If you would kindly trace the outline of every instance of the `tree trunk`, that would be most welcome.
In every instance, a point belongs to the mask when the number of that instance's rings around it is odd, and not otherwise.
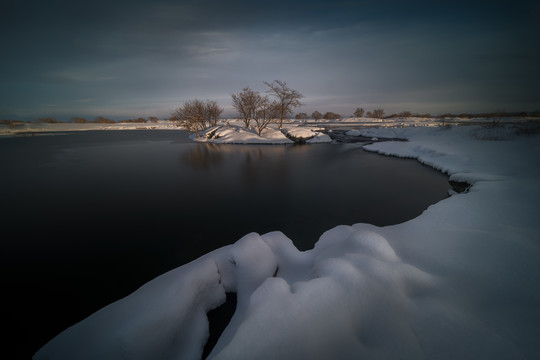
[[[284,111],[282,107],[280,115],[280,122],[279,129],[282,129],[282,124],[284,115]]]

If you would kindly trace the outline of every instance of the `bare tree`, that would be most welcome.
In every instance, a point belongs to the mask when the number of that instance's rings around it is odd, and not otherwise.
[[[376,118],[382,118],[384,115],[384,110],[379,108],[373,110],[373,117]]]
[[[277,98],[277,103],[279,106],[279,128],[282,128],[283,119],[287,116],[292,115],[293,109],[302,105],[303,105],[300,101],[304,96],[299,92],[288,87],[287,83],[279,80],[275,80],[272,83],[266,82],[263,83],[269,87],[268,92]]]
[[[410,117],[412,116],[411,112],[407,111],[403,111],[398,114],[399,117],[404,118]]]
[[[102,116],[98,116],[91,122],[98,123],[106,123],[108,124],[115,123],[115,121],[111,119],[106,118]]]
[[[341,118],[341,115],[336,113],[330,112],[326,112],[323,117],[324,119],[329,120],[333,119],[337,119]]]
[[[315,120],[319,120],[323,117],[322,113],[321,113],[318,111],[314,111],[311,115],[311,117]]]
[[[36,121],[39,123],[57,123],[58,121],[54,118],[48,117],[44,117],[46,118],[40,118]]]
[[[136,119],[130,119],[122,120],[119,122],[124,123],[145,123],[148,121],[144,118],[140,117]]]
[[[295,118],[298,120],[303,120],[307,119],[308,116],[307,113],[303,112],[296,114]]]
[[[219,117],[224,110],[217,105],[217,102],[208,100],[206,102],[196,99],[185,102],[181,107],[179,107],[170,115],[170,120],[176,122],[185,127],[189,131],[194,131],[198,138],[200,135],[199,131],[203,131],[209,126],[215,126]]]
[[[364,116],[364,109],[362,108],[357,108],[354,113],[354,116],[358,118],[360,118]]]
[[[186,102],[180,107],[175,110],[171,115],[170,120],[176,122],[185,127],[189,131],[194,131],[199,138],[199,131],[206,129],[206,119],[205,108],[204,103],[200,100],[196,99],[194,100],[190,100]]]
[[[207,118],[208,121],[210,126],[216,126],[219,118],[223,112],[223,109],[218,105],[216,101],[213,101],[207,100],[205,104],[206,108]]]
[[[262,132],[268,125],[271,122],[275,119],[280,116],[281,110],[280,104],[276,101],[271,101],[267,96],[261,98],[256,111],[254,119],[255,120],[258,133],[258,136],[261,136]]]
[[[260,102],[262,97],[258,92],[253,90],[246,86],[240,93],[236,94],[232,94],[232,104],[238,113],[244,122],[247,128],[249,128],[251,119],[255,118],[255,113],[258,106],[258,102]]]

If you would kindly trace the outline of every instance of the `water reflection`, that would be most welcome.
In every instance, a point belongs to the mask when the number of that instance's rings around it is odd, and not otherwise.
[[[249,184],[257,184],[259,177],[259,169],[260,165],[259,161],[262,161],[265,157],[263,152],[260,148],[258,149],[253,149],[256,151],[247,151],[245,155],[243,164],[242,165],[242,173]]]
[[[216,144],[208,143],[198,143],[192,147],[192,149],[183,154],[182,159],[184,162],[191,166],[192,169],[199,170],[204,170],[222,163],[223,159],[222,153],[218,149]]]
[[[281,146],[249,145],[213,144],[215,143],[197,143],[181,157],[182,159],[194,169],[207,169],[213,166],[216,166],[222,163],[227,155],[234,156],[238,156],[245,155],[246,164],[256,162],[266,157],[277,157],[283,155],[289,150],[295,147],[285,145]]]
[[[256,145],[241,145],[201,143],[195,145],[180,157],[193,169],[211,176],[219,171],[219,176],[224,184],[228,177],[235,185],[245,189],[249,189],[264,186],[268,191],[278,189],[282,185],[290,181],[294,168],[298,168],[291,159],[296,156],[307,151],[307,147],[286,145],[280,146]]]

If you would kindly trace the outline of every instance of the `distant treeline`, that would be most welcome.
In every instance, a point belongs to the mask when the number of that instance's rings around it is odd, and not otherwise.
[[[395,114],[393,114],[383,117],[386,118],[413,117],[424,118],[444,119],[451,118],[465,118],[469,119],[478,118],[493,118],[516,117],[540,117],[540,111],[528,112],[503,112],[477,113],[446,113],[438,115],[422,114],[411,113],[406,111]]]
[[[504,112],[504,111],[485,113],[446,113],[438,115],[412,113],[408,111],[404,111],[388,115],[384,115],[384,109],[376,109],[372,112],[364,113],[363,108],[358,108],[352,116],[357,117],[380,118],[384,119],[412,117],[423,118],[445,119],[452,118],[465,118],[469,119],[478,118],[493,118],[516,117],[531,117],[540,118],[540,110],[529,112]],[[152,115],[147,118],[140,117],[135,119],[118,120],[114,120],[101,116],[89,120],[81,117],[72,117],[67,123],[97,123],[102,124],[125,123],[158,123],[158,118]],[[65,123],[49,116],[30,121],[0,119],[0,124],[11,128],[16,126],[20,126],[26,123],[45,123],[49,124],[58,123]],[[323,119],[339,119],[342,115],[331,112],[321,113],[316,111],[311,114],[311,118],[316,120]],[[308,119],[309,115],[305,113],[297,113],[295,119]]]
[[[100,116],[96,117],[96,118],[89,120],[85,118],[78,117],[74,117],[67,122],[63,122],[51,117],[40,118],[33,121],[9,120],[0,120],[0,124],[5,125],[12,127],[12,126],[21,125],[25,123],[43,123],[47,124],[62,123],[98,123],[102,124],[123,123],[148,123],[146,122],[157,123],[159,118],[152,116],[145,118],[140,117],[135,119],[131,119],[121,120],[117,121]]]
[[[528,112],[500,112],[502,111],[486,113],[448,113],[437,115],[432,115],[428,113],[413,113],[409,111],[404,111],[397,113],[393,113],[389,115],[385,115],[384,110],[380,108],[365,112],[363,108],[357,108],[352,117],[363,118],[363,117],[372,118],[384,119],[407,118],[411,117],[420,118],[447,119],[448,118],[465,118],[469,119],[476,118],[492,118],[515,117],[540,117],[540,111]],[[311,115],[311,119],[317,120],[322,119],[328,120],[341,118],[341,115],[333,112],[327,112],[323,114],[318,111],[314,111]],[[295,115],[296,119],[304,120],[310,118],[307,113],[302,112]]]
[[[446,113],[434,117],[439,119],[448,118],[492,118],[515,117],[540,117],[540,110],[530,112],[503,112],[481,113],[462,113],[458,114]]]
[[[149,122],[156,123],[158,122],[158,118],[153,116],[148,117],[147,119],[145,118],[140,117],[136,119],[130,119],[117,121],[113,120],[100,116],[99,116],[92,120],[88,120],[84,118],[78,118],[80,117],[73,118],[68,122],[77,123],[145,123]]]
[[[140,117],[135,119],[129,119],[116,121],[100,116],[99,116],[92,120],[88,120],[84,118],[76,117],[72,118],[69,122],[74,123],[148,123],[146,122],[156,123],[158,122],[158,118],[154,116],[151,116],[147,118]]]

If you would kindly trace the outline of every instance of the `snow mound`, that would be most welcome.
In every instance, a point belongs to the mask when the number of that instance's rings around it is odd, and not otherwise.
[[[328,135],[321,132],[322,129],[318,127],[288,127],[283,130],[286,134],[287,137],[292,139],[299,144],[304,142],[313,144],[314,143],[322,143],[331,142],[332,140]]]
[[[221,359],[258,358],[330,358],[338,348],[344,354],[367,354],[365,347],[373,343],[390,348],[397,346],[408,353],[417,354],[420,350],[417,344],[410,344],[413,334],[408,327],[408,312],[414,295],[431,286],[432,276],[401,262],[385,238],[371,231],[357,230],[350,226],[337,228],[324,233],[319,247],[301,253],[283,233],[275,232],[260,236],[254,233],[245,236],[234,244],[217,250],[161,276],[148,283],[132,294],[106,307],[60,334],[35,354],[35,359],[118,359],[122,358],[143,359],[160,354],[162,358],[199,359],[208,336],[208,325],[206,313],[225,302],[225,292],[237,292],[238,304],[234,316],[211,353],[210,358]],[[259,341],[267,338],[265,345]],[[395,327],[396,319],[401,325]]]
[[[291,144],[294,142],[287,138],[280,130],[270,127],[265,128],[262,132],[260,137],[254,128],[247,128],[237,125],[227,125],[223,126],[219,126],[208,129],[201,133],[199,138],[194,138],[195,141],[202,142],[238,144]]]
[[[313,144],[314,143],[325,143],[332,142],[332,140],[329,135],[317,132],[314,137],[308,140],[307,139],[307,143]]]
[[[291,128],[286,131],[287,134],[297,138],[302,138],[307,139],[312,138],[315,134],[315,132],[310,128],[301,127],[297,127],[295,128]]]
[[[278,129],[275,125],[266,127],[262,132],[260,137],[255,128],[247,128],[242,125],[230,123],[229,124],[210,128],[200,133],[199,137],[193,136],[192,139],[198,142],[225,143],[232,144],[282,144],[305,143],[315,143],[332,142],[329,136],[320,132],[321,129],[316,127],[301,127],[293,125],[289,125],[283,129]]]
[[[349,233],[348,237],[342,238],[342,229],[328,232],[325,237],[332,244],[322,249],[304,253],[305,257],[315,258],[310,265],[310,277],[304,281],[290,282],[278,272],[277,277],[267,279],[251,296],[246,317],[227,346],[211,354],[214,359],[247,359],[308,358],[318,359],[341,358],[361,358],[381,351],[389,355],[398,348],[402,355],[413,356],[421,354],[421,349],[410,326],[409,313],[413,307],[414,287],[429,288],[432,278],[421,271],[399,261],[384,238],[371,232],[356,231],[350,226],[345,232]]]

